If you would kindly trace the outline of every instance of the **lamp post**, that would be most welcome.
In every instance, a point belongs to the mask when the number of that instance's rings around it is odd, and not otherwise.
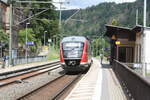
[[[45,46],[45,39],[47,31],[44,31],[44,48]]]
[[[27,28],[30,23],[26,23],[26,39],[25,43],[26,49],[25,60],[26,58],[26,63],[28,63],[27,59],[28,53],[27,51],[28,47],[27,40],[28,42],[27,33]]]
[[[13,8],[12,1],[13,0],[11,0],[10,5],[10,11],[9,18],[10,22],[9,29],[10,33],[9,34],[9,67],[12,66],[12,22],[13,18],[12,20],[13,13],[13,9],[11,8]]]
[[[143,20],[143,25],[144,29],[143,36],[143,45],[142,49],[143,47],[142,53],[142,57],[143,55],[142,60],[143,68],[142,69],[142,73],[145,78],[146,74],[146,60],[145,55],[146,49],[145,51],[146,47],[146,35],[145,31],[146,27],[146,16],[147,4],[147,0],[144,0],[144,13],[143,17],[144,15]]]
[[[61,11],[62,4],[61,0],[59,0],[60,4],[60,6],[59,11],[60,9],[59,14],[59,28],[61,31],[61,22],[62,10]]]

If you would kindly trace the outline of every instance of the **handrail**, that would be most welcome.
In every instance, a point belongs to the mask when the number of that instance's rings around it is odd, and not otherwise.
[[[115,73],[119,76],[121,80],[125,85],[127,87],[131,94],[134,99],[135,100],[150,100],[150,81],[147,80],[147,79],[140,75],[130,68],[125,64],[120,62],[116,60],[113,60],[113,65],[112,67]]]

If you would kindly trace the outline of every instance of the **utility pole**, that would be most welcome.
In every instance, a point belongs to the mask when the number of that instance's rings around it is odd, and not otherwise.
[[[59,29],[61,32],[61,21],[62,11],[61,10],[62,4],[61,0],[59,0],[60,4],[59,13],[60,11],[59,18]]]
[[[12,64],[12,26],[15,26],[20,24],[28,20],[29,19],[30,19],[38,15],[39,15],[44,12],[48,10],[50,9],[48,8],[49,9],[44,9],[44,10],[30,17],[25,19],[26,20],[23,20],[15,25],[12,25],[13,20],[12,22],[13,18],[12,17],[13,10],[13,6],[12,8],[13,4],[12,5],[13,1],[11,0],[10,5],[10,16],[9,14],[10,20],[10,25],[9,29],[10,27],[9,41],[9,66],[13,65]],[[31,5],[31,3],[44,4],[56,3],[60,4],[61,7],[61,4],[66,3],[70,3],[68,2],[60,2],[46,1],[29,1],[25,0],[27,1],[14,1],[14,2],[22,4],[20,3],[26,3],[26,4],[30,3]],[[26,51],[26,62],[27,60],[27,50]],[[60,18],[60,28],[61,26],[61,17]],[[26,32],[26,38],[27,36],[27,30]],[[27,37],[26,39],[26,44],[27,42]],[[27,25],[26,23],[26,27],[27,29]],[[61,16],[61,12],[60,15]],[[27,49],[27,45],[26,48]]]
[[[26,63],[28,63],[28,37],[27,26],[31,23],[26,23],[26,42],[25,40],[26,52],[25,56],[26,60]]]
[[[61,2],[61,0],[58,1],[60,2],[47,1],[15,1],[18,3],[33,3],[42,4],[55,3],[59,3],[60,5],[60,9],[59,7],[60,12],[59,19],[59,28],[61,28],[61,12],[62,14],[61,8],[63,3],[70,3],[68,2]]]
[[[47,1],[15,1],[18,3],[31,3],[44,4],[53,3],[60,4],[60,9],[59,7],[60,12],[59,17],[59,30],[61,30],[61,19],[62,11],[61,10],[62,4],[66,3],[70,3],[68,2],[63,2],[60,0],[58,1],[60,2]],[[35,16],[34,14],[32,17],[31,15],[31,17],[24,20],[17,24],[17,25],[21,24],[21,23],[26,21],[26,20],[30,19]],[[50,9],[46,9],[37,14],[36,15],[38,15]]]
[[[138,25],[138,8],[136,11],[136,25]]]
[[[19,4],[23,3],[27,4],[25,3],[30,3],[43,4],[50,4],[51,3],[60,4],[60,9],[59,22],[59,28],[61,28],[61,15],[62,11],[61,10],[62,4],[66,3],[70,3],[68,2],[61,2],[61,0],[58,1],[60,2],[47,1],[14,1],[17,3],[21,3]],[[48,9],[50,8],[46,9],[28,18],[22,21],[17,24],[18,25],[28,20],[29,19],[30,19],[48,10],[50,10]]]
[[[145,55],[146,43],[145,44],[146,40],[146,35],[145,31],[146,27],[146,12],[147,8],[146,10],[147,6],[147,0],[144,0],[144,11],[143,24],[144,29],[143,34],[143,49],[142,54],[143,52],[142,56],[143,54],[143,59],[142,63],[143,67],[142,69],[142,73],[145,78],[146,75],[146,60]]]
[[[12,5],[13,1],[11,0],[10,5],[10,13],[9,17],[10,21],[9,30],[10,28],[9,39],[9,67],[12,66],[12,23],[13,21],[12,20],[13,8],[12,9],[13,3]]]
[[[147,4],[147,0],[144,0],[144,15],[143,24],[145,28],[146,26],[146,16]]]

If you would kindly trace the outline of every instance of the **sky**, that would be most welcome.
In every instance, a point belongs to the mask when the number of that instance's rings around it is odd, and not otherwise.
[[[8,1],[6,0],[0,0],[6,2]]]
[[[69,4],[65,4],[67,3],[63,4],[63,8],[66,7],[64,8],[69,9],[84,8],[89,7],[93,5],[96,5],[103,2],[114,2],[118,3],[129,2],[133,2],[136,0],[53,0],[54,2],[60,2],[58,1],[64,2],[65,1],[69,2]],[[56,4],[55,5],[59,10],[59,4],[54,3]],[[1,0],[5,2],[8,0]]]
[[[52,0],[56,2],[62,1],[61,2],[67,1],[68,2],[69,1],[71,3],[67,4],[63,4],[64,7],[63,8],[65,7],[67,9],[83,8],[89,7],[93,5],[96,5],[103,2],[114,2],[118,3],[129,2],[133,2],[136,0]],[[58,7],[59,9],[59,4],[55,4],[57,8]]]

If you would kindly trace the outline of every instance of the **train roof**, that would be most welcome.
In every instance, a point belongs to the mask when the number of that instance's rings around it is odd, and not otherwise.
[[[71,36],[63,38],[62,42],[74,41],[79,42],[83,42],[88,39],[84,38],[86,37],[80,36]]]

